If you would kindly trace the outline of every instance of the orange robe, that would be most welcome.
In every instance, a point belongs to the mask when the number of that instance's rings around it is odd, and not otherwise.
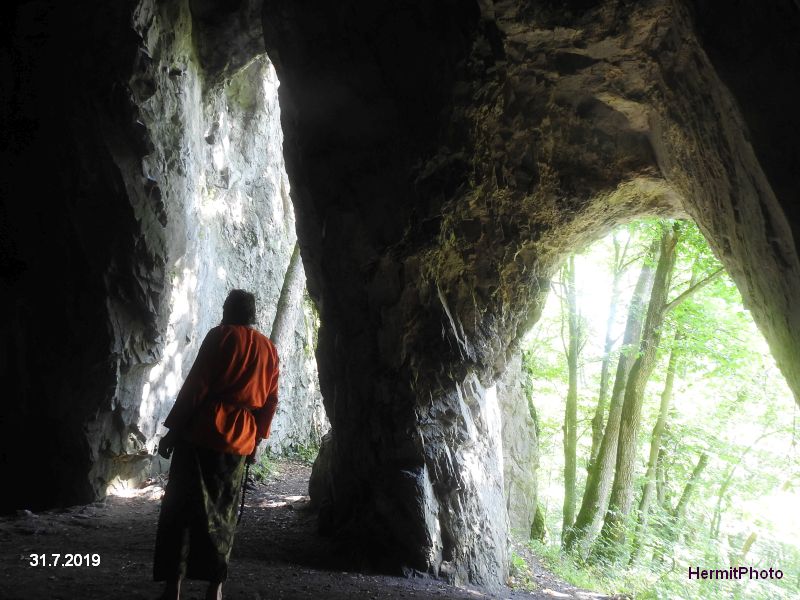
[[[239,325],[220,325],[210,330],[203,341],[195,361],[164,424],[193,443],[222,452],[243,455],[251,455],[259,439],[268,437],[278,402],[277,394],[279,369],[277,351],[269,339],[254,329]]]

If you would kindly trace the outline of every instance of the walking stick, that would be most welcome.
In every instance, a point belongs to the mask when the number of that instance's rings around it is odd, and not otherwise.
[[[246,465],[246,469],[244,474],[242,483],[241,500],[240,508],[238,517],[237,522],[237,526],[238,526],[242,518],[243,513],[245,504],[245,500],[246,488],[249,475],[250,465],[249,461]]]

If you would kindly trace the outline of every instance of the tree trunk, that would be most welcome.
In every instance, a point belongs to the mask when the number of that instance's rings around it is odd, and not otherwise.
[[[546,535],[546,525],[541,505],[537,503],[534,518],[530,530],[530,539],[535,541],[544,542]]]
[[[657,484],[657,471],[660,457],[662,457],[661,441],[665,432],[667,415],[673,394],[674,382],[678,362],[680,358],[680,343],[684,336],[683,329],[680,324],[675,334],[669,357],[664,388],[662,392],[658,417],[651,436],[651,442],[646,473],[639,505],[636,530],[632,550],[631,563],[637,558],[642,536],[646,530],[650,507]],[[692,269],[692,274],[687,289],[666,305],[665,312],[674,308],[713,280],[721,274],[720,269],[698,282],[699,268],[697,260]],[[664,498],[660,497],[659,502],[664,506]],[[663,497],[663,488],[658,493]]]
[[[614,269],[611,294],[607,322],[600,378],[600,386],[597,406],[591,423],[592,431],[592,442],[587,469],[590,473],[596,460],[602,438],[610,375],[611,352],[614,344],[612,333],[616,315],[620,292],[619,288],[622,276],[625,271],[624,263],[626,258],[628,242],[621,251],[619,242],[615,237],[613,241],[614,245]]]
[[[761,440],[777,432],[778,431],[765,431],[748,446],[742,453],[733,465],[730,466],[727,473],[720,486],[717,497],[717,501],[714,514],[712,517],[709,535],[710,539],[717,539],[719,534],[722,511],[722,506],[726,493],[733,481],[734,475],[739,465],[743,462],[746,457]]]
[[[284,353],[288,352],[291,346],[292,338],[301,306],[301,301],[305,283],[300,253],[299,244],[296,243],[286,272],[271,330],[270,338],[276,346],[280,356]]]
[[[655,366],[672,274],[675,262],[678,237],[678,224],[671,228],[665,227],[660,246],[660,254],[640,346],[640,352],[631,369],[626,387],[621,416],[613,486],[597,551],[600,556],[617,557],[625,548],[627,541],[627,520],[630,514],[633,496],[633,479],[641,418],[641,411],[645,388]]]
[[[658,503],[662,508],[666,509],[669,501],[668,494],[668,489],[666,473],[666,469],[664,465],[665,460],[666,460],[664,448],[662,446],[659,450],[656,465],[656,498]]]
[[[744,543],[740,553],[737,561],[731,564],[738,565],[744,565],[746,557],[757,538],[757,533],[752,531]]]
[[[630,352],[630,348],[638,348],[643,324],[643,316],[646,298],[649,294],[653,278],[652,264],[659,245],[655,241],[651,246],[645,258],[632,296],[612,394],[610,399],[609,410],[606,426],[595,463],[589,474],[583,496],[580,510],[573,527],[564,538],[564,545],[568,550],[580,546],[585,549],[592,542],[599,531],[606,505],[611,484],[616,453],[623,394],[629,370],[634,358]]]
[[[656,549],[654,553],[654,560],[663,562],[664,554],[672,552],[671,548],[679,535],[688,505],[696,488],[701,475],[708,463],[709,457],[707,453],[703,452],[699,458],[698,461],[685,485],[679,500],[675,507],[671,512],[670,519],[670,523],[663,541],[663,545]]]
[[[655,490],[657,462],[661,448],[661,440],[666,428],[667,415],[673,394],[674,382],[680,351],[678,345],[682,337],[680,329],[675,335],[669,358],[664,388],[662,392],[657,420],[652,432],[651,441],[645,480],[639,505],[637,527],[635,533],[631,561],[635,560],[645,532],[651,503]]]
[[[575,488],[576,482],[577,440],[578,366],[578,357],[580,345],[580,320],[577,303],[575,264],[574,256],[571,256],[564,268],[565,293],[568,311],[568,343],[567,352],[568,374],[568,389],[563,430],[564,454],[564,478],[565,484],[562,525],[562,542],[574,523],[576,495]]]
[[[696,488],[700,477],[708,463],[709,455],[703,451],[689,479],[686,484],[679,500],[673,512],[673,516],[678,527],[683,520],[687,507]]]
[[[711,520],[709,538],[714,540],[718,539],[722,513],[722,505],[726,494],[729,487],[732,482],[734,474],[738,465],[738,463],[729,468],[718,492],[717,498],[717,502],[715,506],[715,510]]]

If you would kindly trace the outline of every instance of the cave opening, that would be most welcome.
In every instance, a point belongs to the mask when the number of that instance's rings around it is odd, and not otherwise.
[[[319,316],[309,295],[295,228],[295,216],[284,161],[277,74],[263,47],[260,24],[252,6],[246,22],[207,3],[180,4],[177,16],[167,7],[141,5],[134,17],[134,26],[143,41],[140,51],[145,57],[129,83],[135,93],[140,122],[150,133],[152,144],[141,168],[163,210],[165,260],[162,304],[157,310],[159,346],[155,364],[147,360],[121,371],[119,385],[127,394],[140,394],[140,402],[130,402],[130,410],[139,412],[135,418],[122,415],[130,430],[127,438],[141,444],[117,449],[111,468],[98,463],[92,475],[108,481],[108,488],[120,492],[165,469],[167,464],[157,453],[158,440],[166,431],[161,425],[206,333],[220,321],[224,297],[234,287],[254,292],[257,299],[257,328],[271,338],[279,350],[281,369],[279,388],[280,403],[270,438],[258,451],[262,461],[291,454],[313,455],[329,425],[319,388],[315,354]],[[218,55],[214,45],[221,38],[237,39],[239,55]],[[181,25],[168,36],[166,30],[176,17]],[[135,470],[137,453],[142,456],[140,471]],[[123,460],[128,467],[120,471],[116,466]]]
[[[504,425],[507,500],[516,561],[515,576],[523,585],[530,576],[524,559],[533,551],[576,584],[613,593],[674,594],[683,587],[686,568],[699,562],[781,564],[784,572],[793,572],[798,564],[797,525],[790,508],[798,503],[797,407],[791,391],[734,284],[692,221],[679,222],[663,307],[652,310],[659,294],[657,269],[665,264],[663,245],[654,252],[653,241],[670,232],[677,222],[651,220],[630,222],[567,258],[555,275],[542,316],[521,343],[521,358],[512,366],[522,374],[522,410],[503,404],[503,411],[530,412],[533,428]],[[741,593],[756,599],[794,594],[792,582],[775,581],[767,586],[739,581],[701,585],[698,594],[712,598]],[[630,392],[637,362],[643,362],[650,343],[657,348],[637,406]],[[635,445],[626,465],[622,443]],[[651,317],[661,332],[647,331]],[[626,504],[620,501],[623,486],[629,489]],[[616,532],[607,524],[616,518]]]
[[[19,267],[6,275],[13,292],[7,366],[15,373],[8,394],[18,399],[4,424],[3,466],[15,477],[29,481],[3,499],[3,509],[37,510],[94,501],[109,492],[124,495],[169,466],[156,452],[165,418],[206,333],[221,321],[223,299],[232,288],[249,289],[257,295],[257,327],[280,346],[282,373],[279,392],[283,400],[273,435],[264,449],[270,455],[314,452],[329,425],[322,404],[315,357],[319,315],[307,291],[284,158],[277,74],[264,48],[259,6],[252,3],[238,12],[203,2],[143,3],[79,17],[54,6],[26,4],[10,11],[12,54],[21,58],[19,83],[11,95],[10,130],[21,132],[31,114],[40,117],[42,125],[15,140],[19,173],[34,173],[52,157],[64,174],[44,181],[54,199],[72,186],[75,199],[47,206],[4,205],[4,212],[15,225],[4,240]],[[109,43],[109,72],[84,71],[65,110],[81,142],[53,143],[61,116],[41,107],[66,71],[50,69],[48,56],[69,34],[59,24],[76,21],[76,27],[94,31],[96,44]],[[24,460],[25,438],[36,437],[39,417],[50,423],[52,434],[30,448],[31,456]],[[70,349],[42,353],[26,341],[47,337]],[[46,307],[53,294],[72,297],[62,306]],[[5,200],[21,193],[8,178]],[[100,81],[116,68],[117,83],[107,86]],[[27,477],[27,462],[40,466],[37,477]],[[84,48],[86,63],[98,59],[94,49]],[[219,50],[218,42],[235,39],[235,47]],[[52,253],[65,261],[61,269],[53,268]],[[83,168],[93,173],[78,183]]]

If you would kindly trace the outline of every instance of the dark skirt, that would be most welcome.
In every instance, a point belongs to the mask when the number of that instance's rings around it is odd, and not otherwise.
[[[177,443],[172,456],[169,478],[161,505],[154,557],[154,581],[166,581],[178,576],[209,581],[226,581],[228,564],[234,536],[245,468],[245,456],[223,453],[186,443]]]

